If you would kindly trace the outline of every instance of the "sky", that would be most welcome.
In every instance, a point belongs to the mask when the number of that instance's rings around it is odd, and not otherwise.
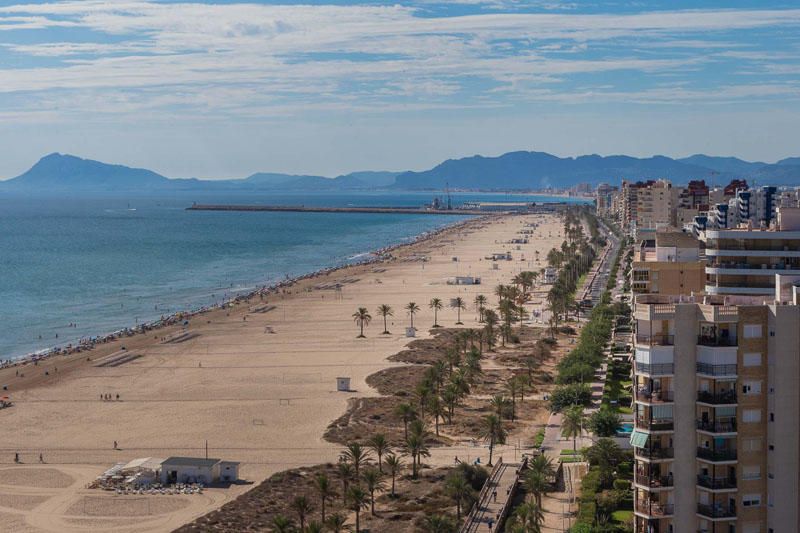
[[[590,153],[685,156],[698,152],[771,162],[800,154],[800,6],[799,2],[647,0],[427,0],[295,2],[111,0],[26,1],[0,0],[0,178],[19,175],[46,153],[56,152],[151,169],[172,177],[231,178],[262,171],[334,175],[357,170],[423,170],[449,158],[531,149],[568,157]]]

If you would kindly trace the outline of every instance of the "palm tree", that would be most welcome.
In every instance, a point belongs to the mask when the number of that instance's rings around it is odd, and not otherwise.
[[[508,399],[501,395],[495,395],[490,399],[489,404],[490,406],[497,416],[502,419],[507,409],[509,403]]]
[[[516,376],[512,376],[506,383],[506,389],[510,395],[511,401],[511,420],[514,421],[515,417],[516,397],[520,392],[521,388],[522,388],[520,383]]]
[[[410,317],[410,325],[413,330],[414,328],[414,316],[421,308],[414,302],[409,302],[404,309],[409,313]]]
[[[541,533],[544,522],[544,514],[540,505],[525,502],[518,506],[508,521],[506,531],[512,533]]]
[[[323,529],[324,527],[322,522],[318,522],[311,520],[303,533],[323,533]]]
[[[546,477],[539,471],[530,470],[525,473],[523,481],[523,485],[527,493],[533,496],[534,500],[537,505],[541,506],[542,498],[543,494],[549,491],[550,487]]]
[[[342,498],[344,502],[346,497],[350,482],[354,476],[354,471],[353,466],[349,463],[342,461],[340,461],[337,466],[338,474],[342,482]]]
[[[385,490],[385,483],[383,480],[383,474],[378,469],[372,468],[366,468],[363,474],[362,478],[370,495],[371,514],[375,516],[375,491],[381,491]]]
[[[491,309],[484,310],[484,316],[486,340],[489,351],[492,351],[496,341],[495,336],[495,328],[499,321],[499,319],[495,311]]]
[[[390,474],[392,478],[391,489],[391,497],[395,498],[395,483],[397,474],[399,473],[401,469],[403,464],[401,456],[391,453],[386,456],[385,462]]]
[[[306,496],[302,495],[295,497],[291,503],[291,507],[297,515],[300,523],[300,529],[302,532],[305,528],[306,517],[310,514],[313,508]]]
[[[458,527],[456,523],[452,519],[452,518],[446,515],[432,514],[425,516],[422,525],[424,533],[455,533]]]
[[[435,432],[438,437],[439,435],[439,419],[444,420],[446,411],[444,404],[442,400],[439,396],[433,396],[430,402],[430,413],[434,416],[435,420]]]
[[[441,298],[432,298],[429,304],[429,308],[433,309],[434,313],[434,321],[433,328],[439,328],[438,321],[438,312],[443,308],[443,304]]]
[[[418,467],[421,466],[421,457],[430,457],[430,453],[426,443],[424,435],[412,433],[408,438],[406,442],[406,446],[410,455],[412,456],[412,477],[416,480],[418,473]]]
[[[488,300],[485,295],[479,294],[474,298],[474,303],[478,312],[478,320],[481,324],[484,320],[484,313],[487,302],[488,304]]]
[[[364,327],[369,324],[372,318],[367,309],[361,306],[352,316],[360,328],[360,333],[358,338],[365,338],[364,331]]]
[[[576,443],[577,437],[581,435],[584,421],[583,406],[575,405],[565,411],[562,418],[562,436],[566,438],[573,438],[573,450],[576,451],[577,447]]]
[[[457,310],[457,320],[456,325],[464,325],[460,318],[461,311],[466,309],[466,305],[462,297],[457,297],[451,300],[451,307]]]
[[[456,502],[457,508],[457,520],[461,520],[462,505],[470,502],[474,497],[474,490],[467,480],[462,470],[457,470],[446,479],[445,492]]]
[[[408,440],[408,426],[409,422],[417,418],[417,413],[413,406],[409,403],[402,403],[397,405],[395,409],[395,413],[402,418],[404,425],[404,440]]]
[[[354,467],[355,477],[358,478],[360,474],[360,469],[361,465],[367,462],[370,454],[369,449],[365,448],[358,442],[352,442],[347,444],[346,448],[341,455],[341,460],[351,463]]]
[[[341,533],[349,529],[346,525],[347,517],[340,513],[334,513],[325,520],[325,525],[327,529],[333,533]]]
[[[280,514],[273,518],[272,523],[271,529],[272,533],[294,533],[295,530],[294,525],[291,520]]]
[[[350,487],[347,494],[347,508],[356,513],[356,533],[360,533],[360,512],[369,506],[369,495],[360,486],[356,485]]]
[[[383,474],[382,465],[383,467],[382,457],[391,450],[388,442],[384,434],[380,433],[377,433],[370,438],[367,442],[367,446],[377,455],[379,471]]]
[[[377,311],[379,315],[383,317],[384,326],[384,330],[381,334],[389,334],[387,322],[387,317],[393,316],[393,309],[389,305],[383,304],[378,307]]]
[[[507,433],[499,417],[494,414],[489,414],[482,419],[480,435],[481,438],[489,443],[489,448],[490,454],[487,466],[492,466],[493,451],[496,444],[504,444],[507,437]]]
[[[336,494],[336,493],[330,480],[325,473],[319,473],[315,479],[315,487],[320,498],[321,508],[321,519],[324,524],[326,518],[326,504],[327,500],[331,500]]]

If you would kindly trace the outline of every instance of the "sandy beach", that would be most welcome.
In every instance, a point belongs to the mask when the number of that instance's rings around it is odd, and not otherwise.
[[[201,495],[161,496],[122,496],[86,488],[87,484],[115,463],[142,457],[203,456],[207,442],[209,456],[241,462],[240,477],[256,484],[278,470],[336,460],[341,447],[322,439],[327,426],[346,411],[348,399],[378,394],[365,383],[369,375],[396,364],[386,360],[412,341],[405,334],[410,319],[402,308],[412,300],[422,308],[414,319],[418,338],[427,336],[434,317],[427,303],[435,296],[446,302],[460,295],[469,305],[462,315],[463,327],[479,327],[473,301],[476,294],[484,294],[495,304],[494,286],[509,282],[518,271],[543,269],[547,251],[562,244],[562,227],[556,216],[520,215],[471,220],[427,239],[392,251],[392,261],[350,267],[299,281],[283,292],[193,317],[185,332],[177,325],[106,344],[86,353],[54,357],[38,364],[0,370],[0,382],[15,404],[0,414],[0,531],[16,532],[123,531],[169,531],[229,501],[253,485],[245,484],[207,490]],[[351,315],[359,307],[366,307],[374,317],[361,340]],[[529,244],[508,244],[528,223],[540,223]],[[384,325],[375,308],[384,303],[395,309],[388,326],[392,335],[380,335]],[[481,277],[481,285],[448,285],[447,280],[457,275]],[[439,312],[439,323],[452,328],[457,312],[447,307]],[[451,461],[455,447],[435,452],[430,463]],[[351,392],[336,392],[338,376],[351,377]],[[514,259],[494,263],[485,256],[508,250]],[[107,364],[118,360],[123,345],[128,356],[122,364]],[[488,452],[472,447],[472,457]],[[112,401],[100,400],[103,394],[111,394]],[[13,464],[17,451],[23,464]]]

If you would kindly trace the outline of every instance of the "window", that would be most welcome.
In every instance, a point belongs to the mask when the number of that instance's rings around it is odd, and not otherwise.
[[[742,478],[746,480],[757,480],[761,478],[760,465],[743,465],[742,470]]]
[[[762,329],[763,329],[761,324],[745,324],[743,327],[743,337],[749,339],[754,338],[758,338],[762,337]]]
[[[743,422],[748,423],[757,423],[761,421],[761,409],[747,409],[743,411]]]
[[[743,366],[748,367],[761,366],[761,353],[744,353],[743,356]]]
[[[761,451],[762,447],[762,440],[759,438],[744,438],[742,441],[742,450],[745,452],[756,452]]]
[[[761,494],[749,494],[742,496],[742,507],[759,507],[761,504]]]
[[[743,394],[748,395],[761,395],[761,381],[755,381],[751,380],[749,381],[745,381],[742,386],[742,390]]]

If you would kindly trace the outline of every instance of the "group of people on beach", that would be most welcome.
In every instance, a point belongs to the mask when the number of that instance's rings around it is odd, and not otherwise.
[[[101,394],[99,398],[103,401],[113,401],[112,394],[108,393],[106,394]],[[116,393],[115,399],[116,401],[120,401],[120,394]]]

